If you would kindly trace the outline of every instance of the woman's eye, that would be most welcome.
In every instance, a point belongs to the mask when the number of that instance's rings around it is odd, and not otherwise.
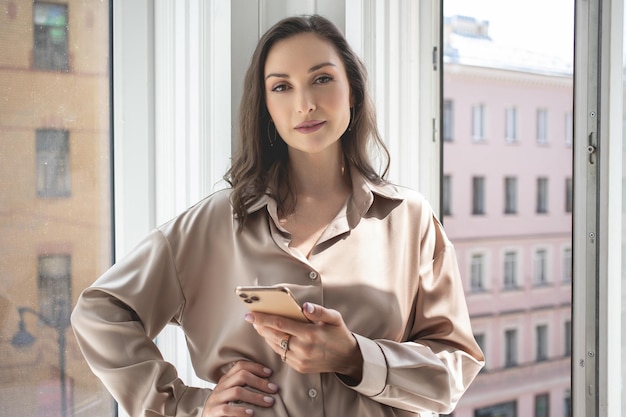
[[[273,92],[282,92],[287,90],[288,88],[288,86],[284,84],[280,84],[275,86],[270,90]]]
[[[331,77],[327,75],[324,75],[317,77],[314,82],[318,84],[324,84],[329,82],[332,81],[332,77]]]

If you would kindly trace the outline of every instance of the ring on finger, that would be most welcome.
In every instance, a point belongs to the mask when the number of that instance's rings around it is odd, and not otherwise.
[[[289,349],[289,341],[291,336],[289,335],[285,335],[287,336],[282,339],[281,338],[280,346],[282,350],[282,354],[281,358],[283,362],[286,361],[287,352]]]

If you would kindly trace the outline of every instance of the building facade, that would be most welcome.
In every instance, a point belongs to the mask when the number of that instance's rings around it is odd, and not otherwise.
[[[445,229],[456,248],[475,335],[486,356],[486,367],[461,401],[453,415],[457,417],[564,417],[570,415],[572,234],[572,188],[573,88],[571,63],[499,45],[489,37],[488,22],[460,16],[446,18],[444,67],[442,212]]]
[[[116,406],[85,364],[69,326],[69,313],[81,290],[92,282],[111,262],[109,151],[110,147],[109,6],[108,2],[0,0],[0,78],[0,401],[3,415],[46,416],[112,415]]]

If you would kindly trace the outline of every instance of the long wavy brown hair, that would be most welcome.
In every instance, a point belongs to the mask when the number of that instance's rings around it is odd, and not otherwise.
[[[318,15],[285,18],[276,24],[266,32],[258,42],[245,77],[239,117],[239,143],[230,168],[223,177],[233,188],[231,200],[241,231],[247,219],[249,207],[264,195],[268,194],[276,200],[279,212],[284,215],[291,214],[295,205],[295,192],[288,176],[288,153],[287,146],[270,123],[271,119],[266,104],[264,77],[265,62],[269,51],[276,42],[303,33],[314,33],[332,43],[343,62],[349,82],[353,105],[349,127],[340,138],[345,160],[373,183],[383,183],[389,168],[389,153],[379,134],[374,106],[367,90],[367,73],[364,65],[349,45],[340,30],[330,20]],[[372,166],[372,152],[376,152],[382,168],[379,172]]]

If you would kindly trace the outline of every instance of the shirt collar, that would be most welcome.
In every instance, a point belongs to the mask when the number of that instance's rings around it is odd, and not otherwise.
[[[367,212],[374,202],[375,196],[379,196],[391,200],[402,200],[403,198],[396,186],[388,182],[374,183],[365,177],[353,166],[350,167],[352,186],[352,201],[354,205],[352,206],[361,218]],[[269,191],[261,197],[247,209],[249,214],[257,211],[271,204],[275,204],[275,202],[270,196]]]

